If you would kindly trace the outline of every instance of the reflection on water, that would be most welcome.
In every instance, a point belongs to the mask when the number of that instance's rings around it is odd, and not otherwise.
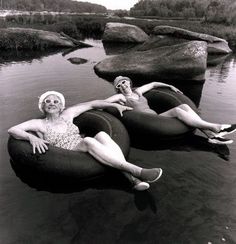
[[[21,50],[11,50],[7,51],[1,50],[0,63],[4,63],[21,62],[27,62],[31,63],[32,61],[36,59],[39,60],[45,57],[61,52],[61,50],[57,50],[53,49],[51,50],[43,51],[39,51]]]
[[[218,63],[217,64],[217,68],[209,68],[210,77],[213,77],[214,79],[215,81],[215,78],[217,82],[226,82],[227,79],[232,71],[235,67],[235,56],[233,55],[226,55],[221,57],[224,58]]]
[[[200,132],[189,141],[169,148],[161,148],[156,151],[146,151],[131,149],[129,160],[148,167],[162,167],[164,171],[163,177],[157,184],[153,184],[149,192],[135,194],[122,190],[118,182],[104,186],[90,187],[81,191],[68,194],[58,194],[36,190],[21,182],[16,176],[9,163],[9,158],[6,148],[8,135],[6,131],[11,126],[25,120],[39,116],[37,108],[37,97],[47,90],[57,90],[64,93],[68,106],[78,102],[104,98],[114,93],[112,84],[96,76],[93,70],[94,64],[108,56],[100,41],[86,40],[95,47],[63,52],[53,53],[43,56],[39,53],[32,56],[26,53],[12,59],[6,55],[2,56],[5,60],[0,67],[0,109],[1,113],[0,128],[0,153],[1,157],[0,166],[0,243],[54,243],[84,243],[93,243],[94,237],[97,243],[103,243],[105,238],[108,243],[144,243],[148,240],[153,240],[153,243],[236,243],[235,231],[236,227],[235,200],[236,190],[236,148],[235,143],[229,146],[209,145]],[[235,83],[236,69],[235,55],[230,55],[207,69],[205,84],[182,84],[181,90],[187,95],[198,105],[202,117],[209,121],[222,123],[231,122],[236,122],[236,87]],[[75,65],[66,60],[71,57],[75,57],[87,59],[87,64]],[[108,51],[113,55],[114,51]]]
[[[209,54],[207,58],[207,65],[208,67],[217,66],[219,64],[223,63],[228,56],[232,56],[230,54],[222,55],[213,55]]]

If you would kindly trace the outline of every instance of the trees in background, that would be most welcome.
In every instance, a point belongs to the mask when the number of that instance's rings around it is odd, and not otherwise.
[[[204,18],[206,22],[222,23],[230,25],[231,24],[236,24],[236,0],[141,0],[130,9],[130,15],[135,16],[156,16],[162,18],[182,18],[186,19],[191,18]]]
[[[123,10],[111,11],[120,17],[131,15],[129,16],[154,16],[160,18],[177,18],[183,19],[198,18],[203,19],[207,22],[220,23],[230,25],[236,25],[236,0],[139,0],[130,10],[130,12]],[[13,9],[25,11],[52,11],[57,12],[98,13],[107,13],[108,11],[104,6],[87,2],[79,2],[71,0],[0,0],[0,9]]]
[[[206,0],[140,0],[138,3],[133,6],[134,7],[130,9],[130,14],[134,16],[139,15],[149,16],[168,17],[175,17],[190,18],[188,17],[197,18],[195,17],[200,18],[204,16],[205,12],[206,9],[210,1]]]
[[[208,6],[206,10],[205,18],[207,22],[222,23],[224,23],[228,25],[232,25],[230,24],[236,25],[236,1],[234,0],[212,0]]]
[[[101,13],[106,13],[107,9],[103,6],[102,5],[94,4],[86,2],[80,2],[69,0],[1,0],[1,9],[11,9],[25,11],[46,11],[67,12],[78,12],[80,13],[85,12],[92,13],[90,12]]]

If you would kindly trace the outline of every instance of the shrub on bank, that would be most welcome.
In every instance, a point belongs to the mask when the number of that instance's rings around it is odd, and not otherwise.
[[[82,37],[82,36],[79,31],[75,23],[68,21],[70,22],[61,22],[50,25],[49,24],[47,30],[50,31],[61,33],[62,32],[72,37],[73,38],[77,39],[81,39]]]
[[[32,35],[30,35],[26,33],[2,33],[4,34],[0,35],[0,49],[8,50],[6,49],[15,50],[29,49],[34,50],[43,50],[47,48],[47,44],[39,41],[37,35],[30,34]]]
[[[206,23],[201,21],[171,20],[157,20],[153,19],[150,21],[143,19],[129,19],[116,17],[112,18],[103,17],[94,15],[84,16],[86,15],[59,15],[61,16],[56,16],[50,19],[45,16],[41,22],[36,20],[26,21],[27,20],[26,16],[23,20],[19,18],[18,21],[10,21],[6,20],[3,24],[2,22],[3,27],[17,27],[32,28],[52,31],[57,32],[63,32],[68,35],[74,38],[79,39],[86,37],[101,38],[105,28],[106,22],[118,22],[136,25],[142,29],[148,34],[150,34],[155,26],[160,25],[166,25],[178,27],[197,32],[216,36],[227,40],[231,49],[236,50],[236,29],[232,26],[227,26],[220,24]],[[37,44],[33,44],[32,46],[37,46]]]

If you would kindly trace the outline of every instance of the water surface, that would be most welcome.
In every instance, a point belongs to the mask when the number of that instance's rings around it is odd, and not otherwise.
[[[95,47],[78,50],[65,55],[61,52],[25,61],[19,60],[3,62],[0,67],[0,110],[1,114],[0,131],[0,243],[139,243],[172,243],[176,244],[189,243],[236,243],[236,143],[227,146],[215,146],[209,145],[204,137],[199,132],[192,140],[180,145],[149,151],[132,148],[128,160],[147,167],[162,167],[164,171],[163,177],[147,192],[135,193],[112,183],[101,187],[93,186],[77,192],[67,193],[56,193],[45,191],[39,191],[22,182],[15,174],[10,165],[6,146],[8,137],[7,131],[9,127],[25,120],[39,116],[37,105],[37,99],[39,95],[48,90],[56,90],[61,92],[65,95],[68,106],[78,102],[104,98],[114,93],[112,84],[96,76],[93,70],[94,64],[106,57],[106,53],[100,41],[86,40],[92,43]],[[236,67],[235,56],[231,55],[224,59],[219,64],[208,68],[204,85],[187,86],[182,89],[198,104],[202,117],[209,121],[223,123],[236,123]],[[71,57],[78,57],[88,59],[87,63],[80,65],[71,64],[67,59]],[[235,135],[229,136],[236,140]]]

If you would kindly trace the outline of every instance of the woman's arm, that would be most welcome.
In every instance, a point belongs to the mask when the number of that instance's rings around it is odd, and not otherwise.
[[[176,92],[178,92],[183,93],[180,90],[172,85],[166,84],[167,83],[157,82],[153,82],[149,83],[140,87],[136,88],[136,92],[139,92],[137,93],[142,94],[151,90],[155,88],[162,87],[167,87]]]
[[[126,100],[123,94],[116,94],[112,96],[107,98],[108,99],[106,99],[103,101],[114,103],[114,102],[118,103],[122,105],[125,105],[126,101]]]
[[[75,105],[63,111],[62,116],[67,117],[67,118],[72,120],[75,116],[76,117],[85,112],[94,109],[101,109],[105,108],[112,107],[116,108],[119,112],[121,116],[123,115],[123,111],[132,110],[132,108],[118,104],[119,103],[113,103],[108,101],[102,100],[93,100],[93,101],[82,103]]]
[[[35,153],[37,148],[39,153],[45,153],[45,150],[48,150],[48,146],[45,144],[48,144],[48,142],[28,132],[30,131],[35,132],[37,133],[42,131],[41,128],[41,120],[37,119],[33,119],[35,120],[30,120],[17,125],[12,127],[7,132],[15,138],[21,140],[25,140],[29,141],[33,148],[33,153]]]

